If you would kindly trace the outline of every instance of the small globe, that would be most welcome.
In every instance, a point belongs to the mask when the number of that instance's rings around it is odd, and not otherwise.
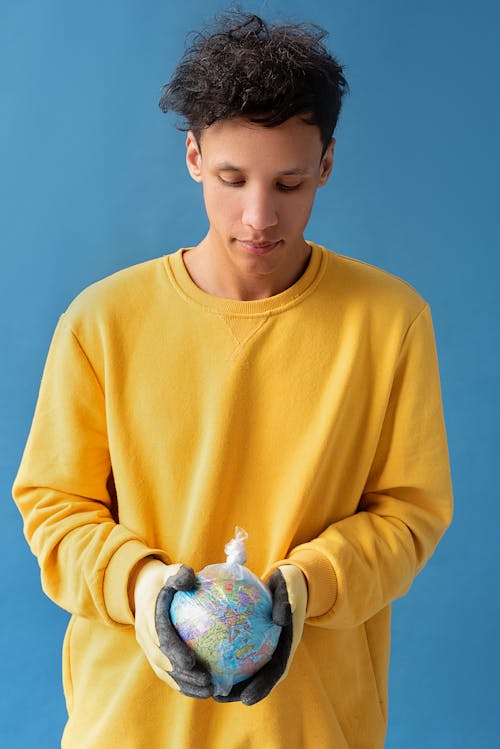
[[[260,580],[247,569],[240,567],[240,574],[228,573],[226,565],[211,565],[198,573],[196,587],[191,591],[179,591],[174,595],[170,611],[171,620],[182,639],[193,649],[197,657],[210,671],[217,695],[227,695],[234,684],[239,683],[253,674],[269,661],[275,649],[282,629],[271,621],[272,601],[270,593]]]

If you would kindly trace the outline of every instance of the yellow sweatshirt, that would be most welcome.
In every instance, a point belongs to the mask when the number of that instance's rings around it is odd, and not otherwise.
[[[194,285],[182,261],[183,250],[121,271],[87,288],[61,317],[48,356],[33,424],[14,488],[14,498],[24,518],[26,538],[39,561],[44,591],[72,615],[63,647],[63,678],[69,716],[62,742],[63,749],[380,749],[386,732],[391,600],[405,594],[451,520],[452,496],[432,323],[428,306],[410,286],[387,273],[310,243],[312,254],[304,274],[286,291],[259,301],[235,301],[212,296]],[[265,700],[251,707],[192,699],[175,692],[157,678],[137,645],[127,593],[129,574],[138,560],[153,553],[166,562],[183,562],[197,569],[224,560],[223,549],[238,524],[248,531],[248,567],[265,578],[284,558],[299,566],[308,578],[309,600],[304,634],[288,676]]]

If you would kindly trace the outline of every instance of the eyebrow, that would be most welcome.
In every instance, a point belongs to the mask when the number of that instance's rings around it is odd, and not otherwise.
[[[245,169],[231,164],[227,162],[223,162],[215,164],[215,169],[219,171],[237,172],[241,173],[245,171]],[[300,175],[304,175],[309,174],[309,170],[304,169],[296,167],[298,168],[287,169],[279,172],[278,171],[277,176]]]

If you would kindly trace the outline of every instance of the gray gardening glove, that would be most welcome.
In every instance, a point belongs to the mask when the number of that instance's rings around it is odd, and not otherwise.
[[[282,627],[280,637],[276,648],[270,661],[251,677],[235,685],[227,696],[214,696],[215,701],[226,702],[241,701],[244,705],[253,705],[266,697],[276,685],[286,677],[296,650],[302,635],[306,611],[308,594],[305,576],[299,568],[290,564],[286,564],[277,568],[270,577],[267,583],[273,598],[272,618],[274,623]]]
[[[134,589],[136,639],[157,676],[174,689],[185,695],[204,699],[212,696],[214,688],[208,670],[197,661],[194,652],[184,643],[171,623],[170,614],[170,606],[176,590],[192,590],[195,584],[195,574],[192,568],[181,564],[167,565],[156,559],[151,559],[138,572]]]

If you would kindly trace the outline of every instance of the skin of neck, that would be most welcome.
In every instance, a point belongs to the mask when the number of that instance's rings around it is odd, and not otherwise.
[[[267,298],[283,292],[297,281],[305,271],[309,262],[311,254],[311,247],[303,240],[303,251],[294,258],[294,262],[287,268],[288,273],[282,278],[278,280],[261,276],[243,276],[233,266],[229,257],[222,267],[220,256],[216,261],[211,250],[210,230],[205,238],[195,247],[184,252],[183,257],[184,264],[188,273],[195,284],[205,292],[218,297],[242,301],[249,301]]]

